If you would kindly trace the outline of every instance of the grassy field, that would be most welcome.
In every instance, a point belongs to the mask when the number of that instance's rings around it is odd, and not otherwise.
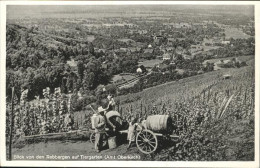
[[[226,28],[225,31],[226,39],[232,38],[236,39],[241,38],[247,38],[251,37],[240,30],[236,28]]]
[[[121,74],[117,75],[114,75],[114,77],[112,79],[113,82],[115,82],[119,80],[123,80],[122,79],[125,81],[128,81],[135,78],[135,76],[133,75],[126,74],[122,75]]]
[[[142,65],[145,67],[153,67],[153,66],[163,62],[163,60],[155,59],[151,59],[153,60],[147,60],[140,63],[139,62],[139,66]]]

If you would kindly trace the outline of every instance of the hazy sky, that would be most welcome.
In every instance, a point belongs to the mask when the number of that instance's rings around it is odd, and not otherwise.
[[[107,5],[98,5],[93,6],[87,5],[62,5],[58,5],[60,6],[54,5],[45,6],[35,5],[8,5],[7,8],[7,18],[12,18],[29,16],[40,15],[44,15],[44,14],[48,15],[51,13],[61,13],[65,14],[80,13],[106,13],[129,12],[127,13],[136,12],[145,12],[154,11],[161,12],[159,11],[166,12],[182,11],[184,12],[207,13],[230,13],[243,14],[253,16],[254,14],[254,6],[244,5],[186,5],[133,5],[129,6],[123,5],[113,5],[115,6]]]

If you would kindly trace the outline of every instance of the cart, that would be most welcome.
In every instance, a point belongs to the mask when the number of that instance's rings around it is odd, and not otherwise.
[[[142,127],[140,130],[140,128],[136,130],[136,138],[135,142],[139,151],[145,154],[150,154],[156,151],[158,147],[158,138],[161,137],[165,139],[169,139],[173,141],[175,141],[179,139],[179,136],[175,135],[172,135],[166,132],[162,133],[158,132],[153,132],[155,131],[145,128],[147,127]],[[122,119],[119,113],[115,111],[111,112],[113,113],[108,112],[106,115],[107,119],[110,120],[114,118]],[[123,129],[121,128],[125,128],[125,125],[121,125],[120,127],[119,125],[119,129],[117,132],[120,134],[126,134],[128,133],[128,129]],[[90,142],[93,143],[95,142],[95,132],[93,131],[90,136]],[[121,123],[122,124],[124,124],[122,120]],[[107,135],[109,136],[109,132]],[[112,117],[115,116],[117,117]],[[127,127],[128,128],[128,124]]]

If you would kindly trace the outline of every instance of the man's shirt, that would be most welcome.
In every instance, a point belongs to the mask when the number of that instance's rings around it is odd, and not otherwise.
[[[104,131],[105,129],[106,121],[104,117],[105,116],[99,115],[98,114],[97,121],[97,125],[95,129],[95,133],[96,132]]]

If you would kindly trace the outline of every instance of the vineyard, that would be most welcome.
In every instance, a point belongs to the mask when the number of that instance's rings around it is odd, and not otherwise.
[[[238,69],[233,69],[222,71],[208,73],[201,76],[197,76],[150,89],[144,91],[139,93],[120,97],[120,101],[125,103],[120,110],[125,112],[123,115],[134,113],[140,114],[144,118],[152,113],[167,114],[171,115],[173,119],[175,127],[175,133],[181,136],[181,141],[166,150],[163,150],[153,157],[147,157],[148,160],[239,160],[254,160],[254,68],[251,66]],[[222,77],[226,73],[231,74],[233,78],[224,80]]]
[[[180,141],[168,143],[154,154],[143,156],[143,160],[204,160],[254,160],[254,94],[254,66],[248,62],[250,66],[243,67],[239,69],[220,70],[183,79],[143,90],[142,92],[115,97],[117,103],[116,108],[126,121],[131,116],[139,117],[142,120],[153,114],[169,114],[173,120],[175,128],[173,134],[180,136]],[[90,128],[90,116],[94,113],[88,107],[85,111],[77,112],[71,112],[70,95],[62,95],[57,87],[52,95],[47,87],[44,91],[44,99],[31,102],[22,101],[14,106],[14,141],[23,136],[30,136],[40,134],[63,132],[74,130]],[[10,104],[7,104],[6,123],[6,137],[9,137],[10,116],[11,108]],[[223,74],[230,74],[232,79],[223,79]]]

